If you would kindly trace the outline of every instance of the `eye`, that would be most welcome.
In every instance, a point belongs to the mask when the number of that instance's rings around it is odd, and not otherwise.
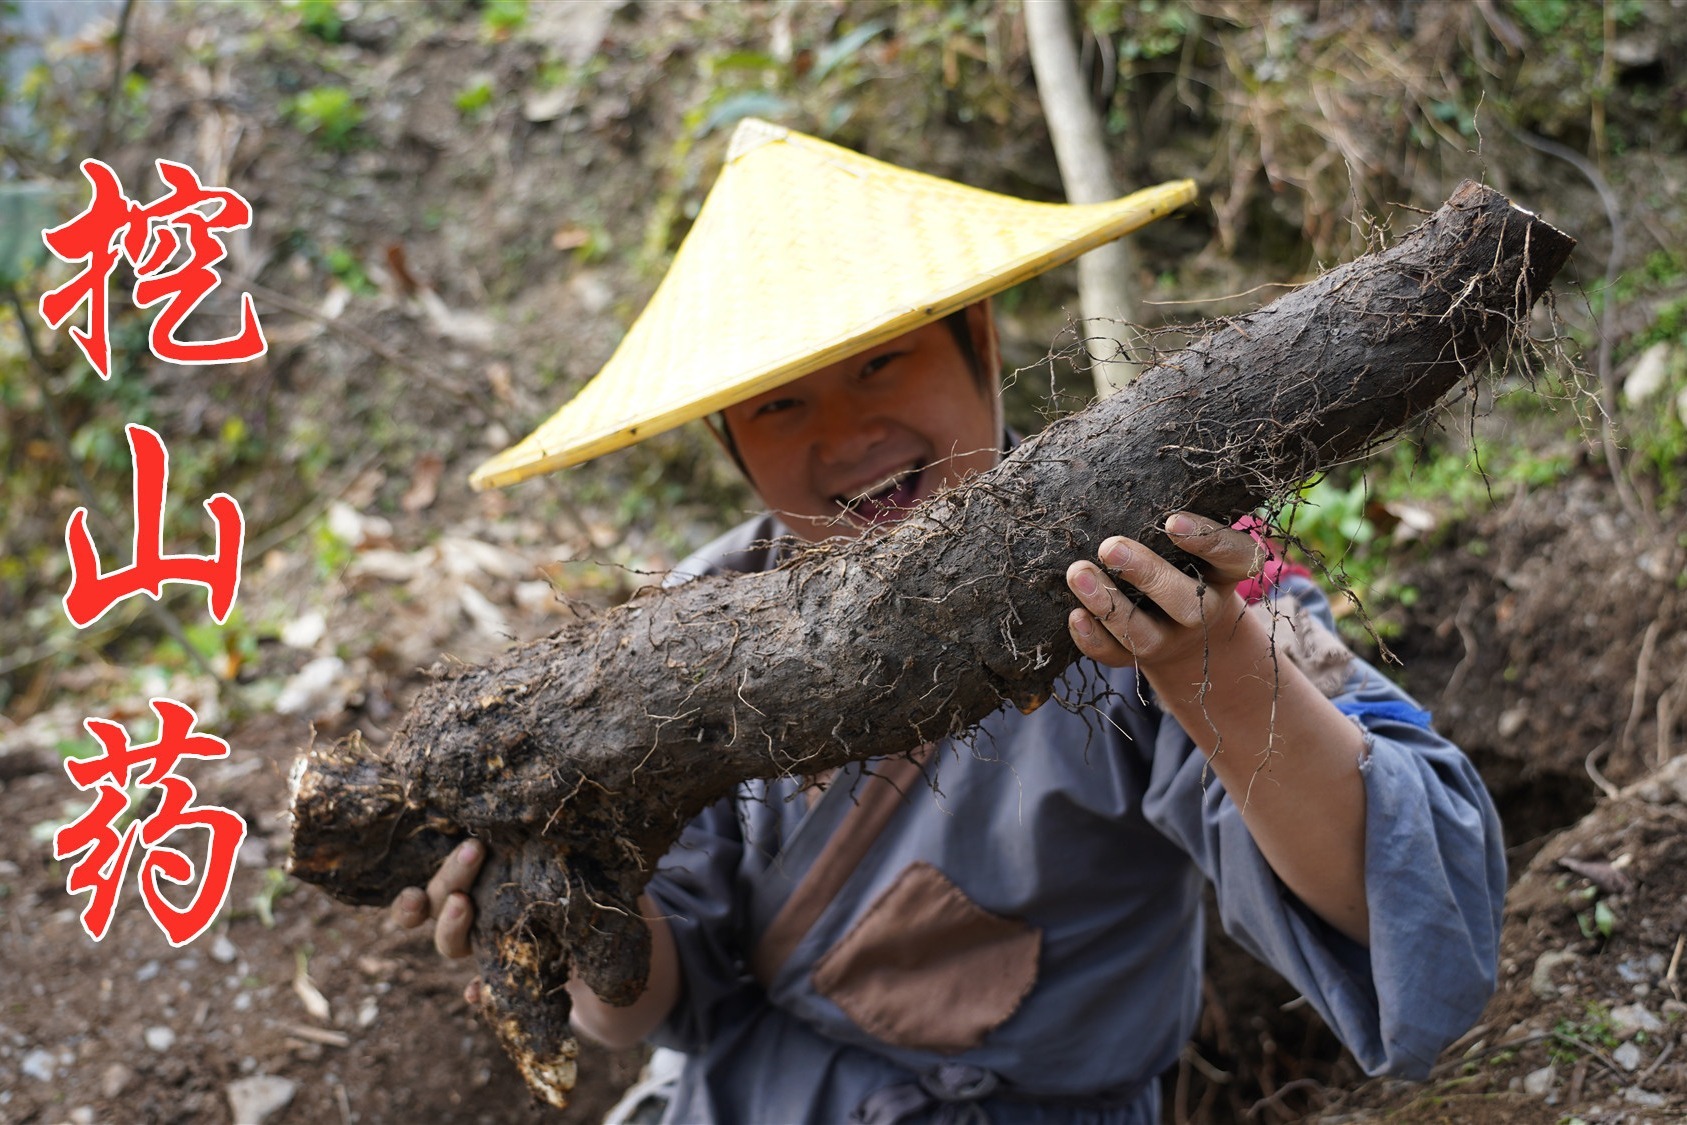
[[[799,403],[797,399],[788,397],[768,401],[758,406],[752,414],[752,418],[759,418],[776,414],[795,408]]]
[[[901,357],[905,353],[898,351],[893,351],[874,356],[865,362],[858,373],[857,378],[863,381],[868,380],[882,371],[895,360]]]

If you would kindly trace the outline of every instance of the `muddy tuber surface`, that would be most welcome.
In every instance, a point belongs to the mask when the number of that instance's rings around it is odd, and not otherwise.
[[[378,751],[354,739],[308,751],[294,769],[292,873],[350,904],[387,905],[403,886],[424,884],[452,846],[469,833],[488,842],[490,859],[475,891],[483,1010],[537,1095],[560,1106],[574,1080],[564,981],[573,970],[610,1003],[629,1003],[643,990],[649,940],[634,903],[656,864],[691,818],[746,779],[816,772],[965,732],[1006,701],[1034,707],[1078,654],[1067,636],[1065,567],[1119,532],[1170,553],[1159,523],[1177,508],[1232,520],[1281,498],[1318,470],[1360,455],[1416,421],[1523,339],[1530,309],[1568,257],[1575,241],[1491,190],[1466,181],[1440,210],[1391,248],[1362,257],[1162,359],[1132,387],[1028,439],[994,470],[932,500],[883,535],[811,549],[775,571],[650,590],[479,667],[441,666],[389,746]]]

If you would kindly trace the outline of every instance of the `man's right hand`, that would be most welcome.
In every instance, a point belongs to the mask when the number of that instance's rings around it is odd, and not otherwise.
[[[635,1045],[671,1013],[680,992],[680,970],[672,932],[648,896],[640,895],[640,911],[651,931],[652,944],[650,970],[645,991],[631,1006],[615,1007],[601,1000],[576,976],[568,982],[575,1024],[589,1036],[617,1050]],[[480,872],[486,856],[484,843],[470,838],[458,846],[445,860],[425,888],[409,887],[400,892],[391,906],[391,915],[398,925],[409,930],[434,920],[434,945],[441,955],[455,959],[467,957],[472,951],[470,936],[476,910],[468,892]],[[471,1008],[479,1006],[481,982],[477,976],[464,989],[464,998]]]
[[[442,864],[425,888],[409,887],[400,892],[391,905],[391,915],[400,928],[413,929],[434,919],[433,944],[442,956],[454,959],[468,957],[471,951],[470,934],[475,915],[474,904],[468,893],[478,875],[485,858],[485,845],[472,837],[457,846]]]

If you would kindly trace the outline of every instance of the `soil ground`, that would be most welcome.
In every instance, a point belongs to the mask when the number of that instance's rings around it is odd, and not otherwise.
[[[236,750],[230,763],[193,773],[203,801],[241,812],[250,827],[223,922],[189,945],[175,950],[127,889],[110,931],[99,946],[89,942],[65,893],[60,865],[41,861],[29,828],[64,797],[67,784],[54,753],[7,755],[0,801],[0,854],[28,862],[4,861],[6,1009],[0,1015],[0,1122],[228,1122],[228,1084],[252,1076],[281,1076],[296,1088],[279,1121],[495,1123],[599,1120],[643,1062],[640,1052],[613,1054],[585,1045],[575,1102],[563,1116],[534,1105],[513,1066],[461,997],[470,969],[441,959],[426,938],[396,928],[381,911],[349,908],[273,874],[287,847],[285,771],[312,733],[303,721],[269,716],[223,735]],[[313,1011],[300,992],[301,969],[326,1006]],[[264,917],[253,900],[270,897],[273,921]]]

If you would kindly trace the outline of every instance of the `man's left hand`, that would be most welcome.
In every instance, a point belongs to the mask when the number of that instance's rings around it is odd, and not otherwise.
[[[1080,651],[1101,663],[1116,667],[1134,665],[1146,672],[1194,673],[1197,682],[1210,645],[1222,644],[1247,611],[1236,591],[1238,583],[1257,574],[1268,556],[1251,534],[1185,511],[1169,516],[1165,530],[1174,544],[1205,563],[1202,578],[1187,574],[1139,542],[1119,535],[1103,541],[1097,556],[1118,580],[1135,588],[1160,612],[1156,613],[1130,600],[1102,567],[1088,560],[1075,561],[1067,571],[1067,583],[1082,604],[1069,614],[1069,630]]]

